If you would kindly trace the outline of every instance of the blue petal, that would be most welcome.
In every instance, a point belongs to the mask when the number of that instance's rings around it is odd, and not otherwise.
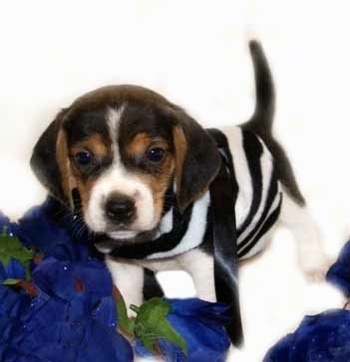
[[[108,326],[115,329],[117,324],[116,322],[117,320],[117,313],[115,301],[110,295],[110,297],[106,297],[102,299],[101,300],[92,313],[92,317],[104,325]]]
[[[62,211],[61,215],[62,223],[58,222],[59,217],[53,218],[54,214],[61,213],[55,207],[56,205],[62,209],[64,206],[58,206],[58,202],[50,199],[42,205],[34,207],[27,212],[19,221],[19,225],[17,231],[19,237],[24,244],[29,247],[35,248],[43,252],[46,257],[54,257],[60,260],[66,260],[70,261],[79,260],[87,260],[89,257],[89,251],[88,246],[78,242],[74,242],[71,234],[66,222],[67,218],[69,219],[69,225],[74,221],[70,221],[73,216],[67,211]]]
[[[112,281],[104,263],[96,260],[91,260],[73,263],[57,261],[56,259],[50,258],[45,260],[36,267],[32,276],[35,283],[42,291],[51,296],[57,296],[63,299],[68,300],[74,299],[78,293],[82,296],[88,294],[93,300],[112,295]],[[81,283],[82,290],[79,290],[79,283]]]
[[[76,362],[94,362],[98,361],[113,362],[128,362],[133,361],[133,353],[130,344],[119,334],[112,329],[106,327],[93,320],[87,327],[84,341],[83,342],[79,349],[79,353]]]
[[[172,308],[171,312],[166,317],[174,329],[178,331],[187,342],[188,352],[188,361],[192,362],[215,361],[225,361],[226,359],[230,343],[223,325],[229,320],[227,313],[228,307],[221,304],[208,302],[194,298],[192,299],[173,299],[168,300]],[[163,341],[161,345],[164,348],[163,353],[169,357],[169,360],[174,359],[182,361],[183,356],[177,347]]]
[[[35,319],[35,323],[27,323],[27,333],[18,347],[23,351],[25,351],[31,355],[36,355],[41,357],[45,360],[56,361],[92,362],[101,360],[106,362],[113,361],[128,362],[132,360],[132,352],[131,347],[127,341],[112,328],[105,325],[92,316],[94,312],[88,311],[77,319],[72,302],[68,302],[51,298],[42,308],[38,308],[32,316],[32,320]]]
[[[5,268],[1,262],[0,263],[0,283],[1,283],[8,278],[7,275],[6,269]]]
[[[27,294],[23,293],[17,293],[13,291],[13,290],[9,288],[4,286],[0,286],[0,301],[1,299],[0,308],[0,317],[3,316],[17,317],[21,312],[26,310],[26,305],[30,303],[30,298]]]
[[[350,241],[345,244],[345,245],[342,249],[336,263],[332,265],[327,274],[326,279],[341,289],[345,295],[345,296],[350,297]]]
[[[162,361],[167,362],[184,362],[191,361],[191,357],[186,356],[181,350],[180,348],[165,340],[161,338],[157,341],[162,354]],[[143,344],[140,340],[136,340],[136,343],[134,347],[135,351],[138,356],[152,360],[155,356],[147,349],[145,348]]]
[[[183,316],[194,318],[204,323],[213,325],[214,324],[220,325],[224,325],[230,322],[231,318],[229,314],[229,306],[225,304],[221,303],[213,303],[196,298],[189,298],[187,299],[167,299],[171,306],[171,313]]]
[[[19,279],[24,280],[26,277],[25,267],[16,259],[11,257],[6,267],[5,268],[7,276],[7,278],[15,279]]]
[[[331,310],[317,315],[305,317],[296,331],[281,340],[273,347],[270,350],[264,358],[264,362],[295,361],[313,361],[326,362],[326,361],[339,362],[350,361],[350,311],[344,310]]]

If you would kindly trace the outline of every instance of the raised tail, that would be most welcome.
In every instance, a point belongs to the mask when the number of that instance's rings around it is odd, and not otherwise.
[[[250,120],[242,125],[243,128],[254,132],[261,136],[264,140],[265,136],[270,136],[272,132],[273,119],[275,110],[275,92],[272,74],[268,62],[261,44],[255,40],[251,40],[249,43],[249,47],[252,59],[254,70],[256,94],[256,101],[255,110]]]
[[[273,156],[275,162],[275,166],[280,180],[285,187],[286,192],[302,207],[305,203],[304,198],[299,188],[290,162],[283,148],[273,136],[272,130],[275,108],[275,91],[272,76],[269,65],[261,44],[255,40],[249,41],[249,46],[254,68],[256,93],[256,103],[255,110],[249,121],[240,126],[244,129],[250,131],[258,135],[264,142]]]

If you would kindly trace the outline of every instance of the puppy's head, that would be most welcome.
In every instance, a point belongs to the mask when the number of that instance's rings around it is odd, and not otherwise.
[[[183,210],[205,192],[218,171],[220,160],[214,141],[194,120],[181,109],[154,92],[140,87],[132,86],[111,86],[96,90],[79,98],[68,108],[61,111],[40,138],[34,149],[31,161],[31,165],[38,178],[51,194],[69,207],[73,207],[72,191],[77,189],[80,195],[83,219],[91,231],[98,233],[103,233],[115,240],[124,240],[132,239],[141,234],[155,229],[160,221],[165,204],[166,191],[174,184],[178,207]]]

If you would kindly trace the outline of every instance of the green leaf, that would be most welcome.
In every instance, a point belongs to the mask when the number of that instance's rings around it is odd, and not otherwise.
[[[171,305],[162,299],[157,297],[158,298],[153,298],[143,304],[139,309],[135,322],[134,332],[136,337],[139,338],[145,347],[152,352],[154,352],[154,346],[158,338],[163,338],[176,345],[181,349],[183,353],[187,354],[187,347],[186,342],[182,336],[174,329],[166,318],[171,310]]]
[[[4,285],[8,285],[9,286],[18,284],[21,280],[19,279],[15,279],[9,278],[5,280],[5,282],[4,280],[2,284]]]
[[[7,234],[7,228],[5,226],[0,236],[0,262],[5,266],[8,264],[10,259],[14,258],[23,264],[26,272],[26,279],[30,279],[30,263],[34,256],[34,252],[32,250],[25,248],[17,237],[11,236]]]
[[[117,288],[115,288],[113,292],[114,297],[116,301],[117,314],[118,318],[118,323],[121,329],[126,332],[131,336],[134,336],[134,320],[128,317],[127,312],[127,310],[124,299]]]

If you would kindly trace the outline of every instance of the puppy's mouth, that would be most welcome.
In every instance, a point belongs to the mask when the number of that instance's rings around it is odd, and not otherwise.
[[[108,254],[115,250],[124,245],[128,245],[137,244],[152,240],[157,234],[157,229],[152,230],[140,232],[129,230],[113,231],[103,234],[99,234],[95,242],[95,246],[98,251],[104,254]]]
[[[120,231],[112,231],[107,233],[107,234],[111,239],[120,240],[125,240],[134,239],[137,235],[138,233],[135,231],[122,230]]]

